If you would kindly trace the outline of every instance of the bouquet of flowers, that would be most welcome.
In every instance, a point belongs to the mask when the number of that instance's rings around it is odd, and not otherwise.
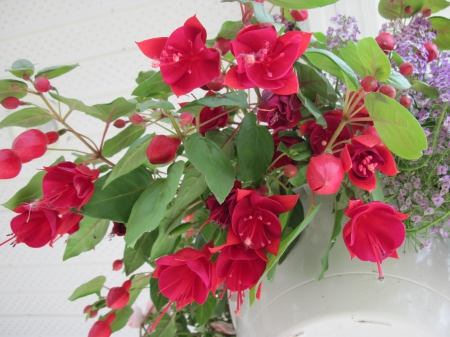
[[[32,61],[16,60],[8,70],[16,79],[0,80],[0,102],[10,112],[0,123],[0,127],[18,126],[27,129],[7,148],[0,150],[0,179],[14,179],[25,164],[46,154],[50,145],[69,132],[79,139],[81,149],[71,150],[73,157],[62,156],[39,172],[3,206],[18,214],[11,220],[11,236],[3,242],[41,248],[67,235],[66,260],[94,248],[110,230],[110,236],[122,237],[126,244],[123,259],[113,261],[113,269],[125,271],[124,283],[107,289],[105,276],[96,277],[76,289],[69,300],[95,294],[98,298],[84,310],[88,318],[102,314],[92,327],[88,336],[108,336],[124,327],[133,314],[142,335],[167,336],[220,336],[234,334],[226,299],[234,293],[237,297],[237,316],[246,294],[250,303],[258,297],[263,280],[273,278],[276,264],[281,263],[304,229],[321,208],[314,201],[314,194],[331,195],[335,198],[335,230],[322,260],[321,278],[328,268],[328,254],[340,232],[351,257],[377,264],[380,280],[383,276],[381,265],[385,258],[398,258],[397,250],[407,240],[416,248],[430,248],[434,235],[448,236],[449,198],[448,149],[450,145],[450,118],[445,114],[450,96],[449,19],[432,15],[450,5],[444,1],[379,1],[379,13],[388,20],[378,36],[359,39],[356,19],[341,14],[334,18],[326,34],[301,31],[301,22],[308,19],[308,9],[330,5],[338,0],[221,0],[241,7],[242,18],[225,22],[216,37],[208,36],[200,18],[191,16],[169,36],[152,38],[136,43],[153,69],[139,73],[131,99],[119,98],[110,103],[89,106],[76,99],[63,96],[63,90],[52,86],[52,79],[74,70],[78,65],[56,66],[35,71]],[[97,144],[70,125],[67,119],[71,114],[87,114],[104,123],[103,139]],[[130,308],[141,291],[149,286],[152,305],[145,315]],[[296,192],[305,183],[313,191],[310,205],[302,205]],[[55,120],[61,129],[44,133],[36,127]],[[39,96],[41,104],[30,103],[28,96]],[[110,127],[124,129],[109,138]],[[148,272],[134,273],[146,263]],[[343,215],[348,218],[341,230]]]

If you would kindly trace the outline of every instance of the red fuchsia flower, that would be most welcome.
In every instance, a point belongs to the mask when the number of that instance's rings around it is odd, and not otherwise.
[[[201,125],[199,129],[203,137],[207,131],[213,130],[217,128],[225,127],[227,125],[229,117],[228,113],[223,113],[225,112],[222,106],[214,108],[212,107],[205,107],[201,110],[200,115],[200,119],[199,124]],[[204,97],[214,95],[216,93],[209,91]],[[194,125],[197,123],[195,117],[192,122]]]
[[[22,165],[21,159],[10,149],[2,149],[0,152],[0,179],[11,179],[15,177],[20,173]]]
[[[240,313],[240,307],[243,303],[243,296],[244,291],[251,288],[256,285],[258,281],[261,277],[265,270],[267,262],[267,258],[262,250],[256,251],[248,248],[243,244],[238,244],[225,247],[221,251],[216,261],[217,275],[218,279],[225,279],[225,288],[232,292],[237,292],[237,307],[235,312],[239,317]]]
[[[336,193],[339,189],[341,183],[344,177],[344,171],[341,160],[329,153],[325,153],[316,157],[312,157],[306,172],[306,178],[311,190],[318,194],[326,195]]]
[[[50,246],[52,246],[54,242],[65,234],[67,234],[71,235],[79,230],[79,224],[82,219],[83,219],[83,215],[80,214],[67,212],[68,213],[66,213],[62,215],[60,224],[56,231],[56,232],[50,243]]]
[[[234,185],[229,194],[223,203],[219,205],[219,203],[214,195],[209,196],[206,200],[207,207],[210,211],[210,215],[206,223],[213,222],[219,225],[224,228],[231,225],[231,216],[233,213],[235,206],[236,206],[237,192],[242,186],[241,182],[235,181]]]
[[[350,145],[347,143],[341,153],[341,158],[344,171],[348,173],[349,180],[356,186],[367,191],[373,191],[376,187],[377,183],[375,174],[375,170],[379,170],[385,174],[391,176],[396,175],[399,171],[397,170],[394,158],[391,152],[384,145],[378,145],[380,140],[376,137],[369,135],[362,135],[352,138]]]
[[[326,130],[314,120],[306,122],[299,127],[304,135],[310,135],[310,144],[314,153],[318,155],[323,153],[324,151],[342,120],[342,111],[340,110],[327,111],[323,116],[327,124]],[[334,142],[334,144],[342,142],[351,138],[351,132],[346,124]],[[333,155],[339,156],[338,152],[344,147],[343,143],[332,147]]]
[[[94,186],[93,182],[98,178],[100,172],[96,169],[90,169],[89,167],[82,165],[77,165],[71,162],[62,162],[54,166],[47,167],[43,168],[47,171],[43,179],[43,187],[44,201],[56,208],[72,207],[76,207],[79,209],[89,201],[94,191]]]
[[[60,228],[61,221],[56,211],[37,206],[37,203],[31,203],[22,205],[13,210],[17,213],[22,213],[11,219],[11,228],[14,235],[9,239],[1,244],[3,244],[14,239],[14,244],[24,243],[28,246],[34,248],[39,248],[44,246],[52,240],[56,234],[57,228]]]
[[[47,149],[48,140],[46,135],[42,131],[35,129],[31,129],[26,131],[21,134],[14,140],[12,145],[12,149],[17,156],[21,159],[22,163],[26,163],[32,160],[40,157],[44,155]]]
[[[257,116],[259,121],[266,122],[271,129],[276,130],[290,129],[298,125],[301,119],[301,114],[300,110],[302,103],[296,95],[278,95],[268,90],[264,90],[262,93],[263,102],[259,107]]]
[[[285,136],[280,137],[278,132],[275,132],[272,136],[274,142],[274,146],[275,150],[272,160],[272,164],[270,168],[277,168],[285,166],[289,164],[294,164],[295,166],[296,161],[284,154],[280,151],[276,150],[281,142],[288,148],[295,144],[299,143],[301,141],[296,138]]]
[[[112,330],[110,326],[114,321],[116,317],[116,313],[112,312],[102,321],[98,321],[94,323],[89,332],[88,337],[108,337],[112,334]]]
[[[168,37],[155,38],[136,43],[142,52],[148,57],[157,61],[153,63],[154,67],[159,65],[164,82],[170,85],[172,90],[175,95],[180,96],[188,93],[195,89],[212,81],[212,79],[218,76],[220,72],[220,54],[216,48],[207,48],[205,44],[206,40],[206,31],[194,14],[194,16],[188,19],[183,26],[177,29]]]
[[[405,238],[405,228],[401,220],[406,219],[409,215],[395,211],[392,207],[382,202],[376,201],[365,204],[360,200],[350,200],[349,204],[344,213],[350,219],[344,227],[342,232],[344,241],[350,254],[352,259],[356,256],[363,261],[369,261],[377,263],[379,274],[379,279],[383,278],[381,267],[381,262],[388,257],[398,258],[396,250],[403,242]]]
[[[294,20],[298,22],[306,21],[309,15],[308,10],[304,9],[306,10],[291,10],[290,13]]]
[[[226,75],[225,83],[231,87],[237,89],[244,89],[258,87],[270,90],[276,94],[285,95],[289,95],[298,92],[298,81],[292,67],[295,60],[301,56],[308,46],[312,34],[298,31],[292,31],[284,34],[279,37],[275,28],[272,26],[262,28],[257,25],[250,25],[243,28],[237,35],[236,39],[230,43],[232,53],[236,58],[238,65],[230,69]]]
[[[106,300],[106,306],[109,308],[119,310],[117,309],[121,309],[126,306],[130,298],[129,290],[131,287],[131,280],[126,280],[121,287],[114,287],[109,290]]]
[[[232,214],[232,225],[231,229],[247,248],[255,250],[265,249],[273,255],[277,255],[279,247],[282,229],[280,221],[277,215],[288,211],[294,207],[298,199],[298,195],[273,195],[269,197],[264,197],[252,190],[244,190],[238,189],[237,194],[237,203]]]
[[[118,271],[122,269],[123,265],[123,260],[121,259],[119,259],[114,261],[112,266],[113,270],[114,271]]]
[[[158,135],[151,139],[149,146],[146,151],[146,155],[150,163],[154,165],[161,164],[166,164],[170,162],[174,159],[178,149],[178,145],[181,143],[180,139],[176,138],[169,137],[164,135]]]

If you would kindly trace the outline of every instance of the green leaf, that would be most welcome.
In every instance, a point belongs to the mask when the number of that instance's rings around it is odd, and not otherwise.
[[[335,212],[335,216],[333,229],[329,244],[323,256],[322,257],[321,262],[322,268],[320,273],[317,277],[316,280],[320,280],[324,278],[324,273],[328,270],[329,266],[328,262],[329,254],[334,245],[336,241],[337,236],[341,233],[341,225],[344,214],[344,209],[340,209]]]
[[[256,289],[258,288],[259,284],[270,270],[278,263],[278,261],[284,253],[288,247],[295,239],[306,227],[312,220],[320,208],[320,204],[313,207],[304,219],[300,224],[300,225],[295,228],[290,235],[281,241],[277,257],[273,255],[269,257],[269,260],[265,271],[258,282],[250,291],[249,296],[249,301],[251,306],[256,298]]]
[[[445,17],[430,17],[429,20],[432,26],[432,30],[436,30],[437,36],[433,41],[439,49],[440,50],[449,50],[450,48],[450,19]]]
[[[296,176],[292,178],[289,179],[289,181],[293,186],[298,187],[303,185],[307,182],[306,180],[306,176],[307,166],[303,166],[299,168]]]
[[[158,225],[166,213],[167,206],[174,197],[177,190],[178,184],[184,169],[184,162],[178,161],[170,166],[168,170],[167,179],[159,179],[148,187],[140,196],[134,205],[127,224],[127,231],[125,237],[125,241],[129,246],[133,246],[136,241],[143,233],[153,231]]]
[[[217,130],[211,130],[207,132],[206,132],[205,136],[206,138],[211,140],[219,146],[223,151],[226,154],[227,158],[232,159],[236,157],[235,148],[233,142],[230,141],[224,148],[223,145],[227,142],[231,135],[233,131],[233,129],[226,129],[221,131]]]
[[[435,87],[429,85],[423,82],[416,80],[411,81],[411,86],[413,90],[421,92],[425,95],[430,98],[435,98],[439,96],[439,90]]]
[[[222,26],[219,32],[216,37],[216,39],[221,38],[232,40],[234,40],[235,39],[237,34],[244,26],[242,22],[243,21],[225,21],[222,25]]]
[[[26,108],[12,113],[5,117],[0,123],[0,129],[5,127],[14,126],[29,128],[45,124],[52,120],[48,113],[40,108],[32,107],[30,108]]]
[[[91,217],[106,219],[118,222],[126,223],[130,215],[133,206],[141,194],[150,184],[152,180],[151,173],[143,167],[140,167],[116,179],[103,189],[102,188],[110,173],[100,178],[94,183],[95,187],[94,193],[88,203],[83,206],[81,213]]]
[[[116,316],[115,315],[115,320],[113,322],[110,326],[110,327],[113,333],[114,332],[121,330],[124,326],[125,327],[129,319],[133,313],[133,309],[128,305],[119,310],[115,310]]]
[[[369,75],[375,77],[377,81],[382,82],[386,81],[389,77],[391,73],[391,69],[390,62],[387,56],[381,49],[373,37],[367,37],[358,41],[356,48],[357,52],[362,64],[365,68],[365,72],[364,76],[360,75],[364,77]]]
[[[56,100],[68,106],[70,110],[74,110],[83,112],[93,117],[103,120],[103,117],[101,112],[94,107],[85,105],[84,103],[78,100],[61,96],[52,92],[49,92],[50,96]]]
[[[328,80],[318,71],[314,68],[306,64],[295,62],[294,66],[296,70],[298,78],[300,88],[306,88],[312,90],[320,96],[324,98],[328,101],[333,103],[337,101],[337,96],[335,91]]]
[[[105,157],[110,157],[118,153],[122,150],[132,145],[135,141],[139,139],[145,131],[145,127],[142,125],[137,125],[131,124],[115,136],[105,141],[103,148],[102,153]]]
[[[217,299],[215,298],[214,298],[210,293],[206,301],[203,305],[198,305],[195,310],[195,318],[200,327],[207,323],[209,319],[214,312],[217,303]]]
[[[283,30],[284,28],[284,24],[276,23],[275,22],[272,15],[271,14],[267,12],[262,3],[251,1],[245,1],[245,5],[253,7],[254,13],[254,18],[260,23],[269,23],[273,25],[276,29],[279,32]]]
[[[200,134],[196,133],[190,136],[185,142],[185,149],[187,158],[189,159],[196,169],[205,175],[207,184],[210,189],[217,199],[219,203],[222,203],[228,195],[234,184],[235,178],[235,172],[232,165],[222,150],[212,141],[202,137]]]
[[[356,73],[362,77],[364,77],[366,72],[365,68],[358,54],[357,49],[355,42],[351,41],[349,41],[346,47],[340,49],[339,53],[341,57]]]
[[[167,101],[156,101],[150,100],[142,103],[138,104],[138,109],[141,113],[142,112],[148,109],[154,109],[173,110],[175,109],[172,103],[171,103]]]
[[[328,5],[336,3],[339,0],[266,0],[269,2],[275,5],[283,8],[296,9],[310,9],[327,6]]]
[[[63,257],[63,261],[73,257],[77,256],[82,253],[88,251],[92,249],[102,240],[105,235],[108,228],[110,222],[109,220],[99,219],[90,218],[85,216],[80,222],[80,229],[69,237]]]
[[[73,301],[79,298],[81,298],[94,293],[99,294],[106,280],[106,276],[99,276],[83,284],[76,289],[75,290],[69,298],[70,301]]]
[[[175,315],[174,313],[172,317],[171,317],[167,315],[164,315],[161,319],[156,327],[154,332],[152,332],[152,337],[172,337],[176,336],[177,329],[175,319]]]
[[[377,170],[375,171],[376,179],[377,183],[376,188],[372,193],[371,196],[373,201],[379,201],[384,202],[384,199],[383,186],[379,171]]]
[[[304,211],[302,203],[300,197],[292,210],[287,213],[283,213],[289,215],[287,222],[282,235],[282,240],[290,235],[295,228],[300,225],[304,218]],[[279,259],[278,264],[282,264],[285,259],[297,243],[301,236],[297,236],[293,241],[287,248],[283,254]]]
[[[446,0],[425,0],[425,2],[423,8],[424,9],[426,8],[431,9],[433,14],[435,14],[440,11],[450,6],[450,2],[449,2]]]
[[[156,309],[159,311],[169,302],[169,300],[161,294],[158,283],[158,279],[154,278],[150,278],[150,297]]]
[[[0,101],[1,101],[7,97],[8,97],[12,96],[20,99],[21,98],[25,97],[27,94],[26,90],[29,86],[25,83],[20,81],[8,79],[3,79],[5,80],[0,80]]]
[[[402,75],[398,72],[391,69],[391,73],[389,77],[385,82],[385,83],[394,87],[395,88],[403,90],[405,89],[409,89],[411,86],[410,82]]]
[[[124,155],[115,166],[108,177],[103,187],[104,188],[109,185],[112,181],[128,173],[137,168],[148,161],[148,159],[146,156],[146,151],[150,142],[152,135],[146,135],[141,138],[135,141]]]
[[[327,50],[315,49],[310,48],[306,50],[304,54],[307,58],[312,64],[320,69],[325,71],[337,77],[343,81],[351,90],[356,90],[359,86],[359,82],[356,76],[351,68],[341,59],[337,56]]]
[[[378,7],[379,14],[383,17],[390,20],[394,20],[398,18],[403,18],[410,17],[413,15],[418,13],[422,8],[426,0],[380,0]],[[413,12],[409,15],[404,12],[405,6],[410,6],[413,8]]]
[[[152,233],[144,233],[137,241],[134,247],[126,247],[124,253],[124,257],[123,259],[125,272],[127,276],[134,272],[144,264],[146,260],[150,255],[151,249],[153,245],[154,241],[156,241],[157,235],[156,236],[153,231]]]
[[[137,78],[135,80],[136,83],[139,84],[140,84],[157,73],[155,70],[150,70],[148,71],[140,71]]]
[[[78,62],[77,64],[67,65],[49,67],[41,70],[36,73],[35,78],[42,77],[49,79],[51,79],[62,75],[70,71],[79,66]]]
[[[395,100],[377,92],[373,92],[365,95],[365,104],[370,115],[374,120],[374,125],[381,139],[388,148],[396,155],[405,159],[416,159],[422,156],[422,151],[427,148],[427,140],[424,132],[420,125],[413,115],[399,103]]]
[[[218,93],[215,95],[206,96],[197,100],[195,100],[185,105],[177,111],[180,112],[190,112],[195,114],[199,111],[198,107],[200,106],[217,107],[229,105],[234,107],[238,107],[248,109],[250,108],[247,101],[247,94],[243,91],[237,91],[235,92],[226,93],[224,94]]]
[[[287,147],[284,143],[280,142],[279,146],[277,150],[287,154],[287,156],[296,161],[302,161],[309,158],[310,157],[312,152],[310,147],[307,142],[302,142],[295,144],[288,148]]]
[[[269,167],[274,153],[274,146],[273,139],[266,127],[256,125],[256,114],[247,114],[244,118],[237,136],[237,174],[238,180],[245,181],[254,181],[260,179],[262,177]]]
[[[324,116],[317,106],[300,91],[297,95],[302,102],[303,105],[305,109],[306,109],[313,115],[315,119],[317,124],[321,125],[325,130],[327,126],[326,120],[322,117]]]
[[[112,102],[104,104],[97,104],[92,107],[96,108],[100,112],[102,117],[101,120],[105,122],[109,121],[113,121],[125,115],[135,111],[137,105],[128,101],[122,97],[116,99]]]
[[[42,189],[42,182],[43,178],[46,173],[45,171],[40,171],[33,176],[26,186],[21,189],[10,199],[1,205],[10,210],[13,210],[20,205],[24,203],[36,200],[41,199],[43,194]],[[60,156],[51,166],[55,165],[60,162],[64,161],[64,157]]]
[[[11,68],[5,70],[8,71],[14,75],[19,78],[22,78],[24,74],[25,75],[31,76],[34,72],[34,64],[29,61],[25,59],[21,59],[14,61],[11,67]]]
[[[143,82],[139,84],[137,88],[135,88],[131,95],[142,97],[161,97],[161,95],[164,97],[168,96],[171,92],[170,86],[163,81],[162,77],[161,72],[157,72],[149,78]]]
[[[127,304],[131,306],[134,303],[141,292],[144,289],[148,288],[149,286],[150,279],[152,274],[151,273],[145,275],[139,274],[132,276],[131,281],[132,281],[132,285],[129,291],[130,297],[130,298]]]
[[[401,65],[401,64],[405,62],[401,56],[397,53],[393,51],[391,51],[391,54],[392,58],[394,61],[397,67]]]

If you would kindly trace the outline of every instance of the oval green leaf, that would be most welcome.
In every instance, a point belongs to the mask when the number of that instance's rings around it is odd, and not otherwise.
[[[73,301],[79,298],[85,297],[85,296],[96,293],[99,294],[106,280],[106,276],[99,276],[83,284],[76,289],[75,290],[69,298],[70,301]]]
[[[420,125],[414,116],[397,101],[377,92],[373,92],[366,95],[365,100],[365,104],[370,115],[374,120],[374,125],[381,139],[384,143],[393,153],[402,158],[407,159],[416,159],[422,157],[422,151],[427,148],[427,140],[424,132]]]
[[[449,50],[450,48],[450,19],[449,19],[445,17],[433,17],[429,19],[433,30],[436,30],[437,36],[433,41],[437,46],[440,50]]]
[[[25,97],[27,94],[26,90],[29,86],[25,83],[20,81],[8,79],[4,79],[6,80],[0,80],[0,100],[1,102],[4,98],[12,96],[20,99],[21,98]]]
[[[14,61],[11,67],[11,68],[5,69],[14,75],[19,78],[22,78],[24,74],[25,75],[31,76],[34,72],[34,64],[29,61],[25,59],[21,59]]]
[[[409,81],[402,75],[398,72],[391,69],[391,73],[389,77],[385,82],[385,83],[394,87],[395,88],[403,90],[408,89],[412,86],[411,85]]]
[[[422,92],[425,95],[430,98],[435,98],[439,96],[439,90],[435,87],[429,85],[423,82],[417,80],[413,80],[411,84],[412,89],[416,91]]]
[[[391,73],[391,69],[390,62],[387,56],[381,49],[373,37],[369,37],[359,40],[356,46],[357,52],[362,64],[365,68],[365,72],[364,76],[370,75],[376,78],[378,82],[383,82],[387,80]]]
[[[379,14],[383,17],[390,20],[394,20],[400,18],[410,17],[414,15],[420,11],[425,3],[425,0],[380,0],[378,7]],[[406,6],[412,6],[413,12],[409,15],[405,14],[404,10]]]
[[[105,157],[110,157],[116,154],[122,150],[128,147],[141,137],[145,131],[145,127],[142,125],[134,125],[132,124],[123,130],[118,134],[112,138],[107,140],[104,144],[103,148],[102,153]]]
[[[0,129],[6,127],[13,126],[17,126],[27,128],[29,128],[45,124],[52,120],[48,113],[44,110],[36,107],[29,107],[31,108],[26,108],[12,113],[4,118],[0,123]]]
[[[42,77],[49,79],[55,78],[64,74],[70,71],[79,66],[78,62],[77,64],[70,65],[54,66],[43,69],[36,73],[35,78]]]

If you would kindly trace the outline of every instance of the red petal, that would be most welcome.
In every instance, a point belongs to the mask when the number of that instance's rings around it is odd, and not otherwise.
[[[240,90],[251,88],[255,86],[256,85],[250,86],[252,87],[244,86],[239,80],[237,71],[238,67],[236,66],[228,70],[228,71],[225,77],[224,84],[232,88]]]
[[[205,28],[204,27],[197,18],[195,14],[194,16],[185,21],[184,25],[187,26],[192,27],[200,31],[202,41],[203,41],[204,44],[206,41],[207,33]]]
[[[362,189],[370,192],[376,189],[377,181],[376,182],[376,177],[377,176],[373,175],[369,178],[365,179],[361,179],[357,177],[352,169],[348,173],[349,180],[356,186]]]
[[[255,192],[253,191],[255,190],[249,190],[237,189],[237,195],[236,200],[237,202],[244,198],[245,197],[250,195]]]
[[[167,37],[161,37],[157,38],[154,38],[146,40],[139,42],[135,42],[143,53],[145,55],[150,58],[155,60],[159,60],[162,52],[165,46],[168,39]]]
[[[292,209],[296,204],[298,200],[299,196],[300,195],[273,195],[267,198],[276,201],[282,205],[284,210],[283,213],[288,211]]]

